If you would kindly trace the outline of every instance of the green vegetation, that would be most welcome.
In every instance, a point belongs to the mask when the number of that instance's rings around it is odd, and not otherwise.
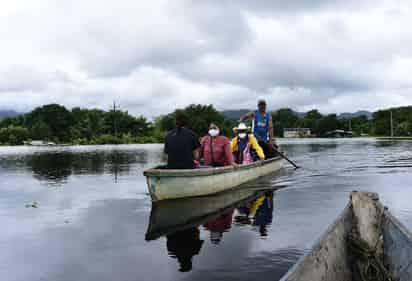
[[[122,144],[163,142],[166,132],[174,128],[174,117],[178,110],[170,114],[158,117],[154,122],[150,122],[143,116],[134,117],[126,111],[116,110],[105,111],[97,109],[84,109],[76,107],[71,110],[57,104],[49,104],[35,109],[29,113],[15,117],[0,120],[0,144],[11,145],[19,145],[28,140],[41,140],[52,141],[56,143],[87,144]],[[210,105],[191,105],[182,110],[189,118],[190,126],[199,136],[204,135],[210,122],[215,122],[221,126],[224,133],[229,134],[231,130],[233,122],[227,119]]]
[[[142,142],[153,142],[153,130],[152,125],[145,117],[135,117],[131,115],[126,111],[112,110],[108,111],[104,111],[96,109],[88,109],[74,108],[70,111],[63,106],[56,104],[49,104],[35,109],[31,112],[17,117],[3,119],[0,123],[0,142],[4,144],[22,144],[24,140],[45,140],[60,143],[89,144],[112,144]]]
[[[121,144],[162,142],[167,132],[174,127],[174,117],[180,110],[188,116],[191,128],[200,136],[206,134],[209,123],[214,122],[218,124],[225,135],[232,136],[232,129],[236,124],[237,120],[228,118],[218,111],[211,105],[191,105],[183,109],[177,110],[169,114],[160,116],[152,122],[142,116],[137,117],[130,115],[127,111],[115,110],[104,111],[97,109],[85,109],[76,107],[70,110],[58,104],[49,104],[35,109],[31,112],[14,117],[4,119],[0,121],[0,144],[7,145],[19,145],[28,140],[41,140],[52,141],[56,143],[87,144]],[[371,119],[364,115],[350,118],[338,118],[336,114],[323,115],[316,110],[312,110],[302,116],[287,108],[280,109],[272,113],[274,124],[275,136],[283,136],[283,128],[310,128],[312,133],[317,136],[322,136],[327,132],[337,129],[346,130],[352,129],[355,135],[389,136],[391,132],[390,123],[390,116],[392,111],[395,136],[412,136],[412,106],[376,111]]]
[[[174,122],[175,115],[179,112],[183,112],[187,116],[189,120],[189,126],[196,134],[200,136],[205,135],[208,130],[208,127],[211,122],[213,122],[220,127],[222,134],[230,136],[232,133],[232,129],[236,124],[236,120],[231,120],[227,118],[222,114],[215,109],[212,105],[191,105],[182,110],[180,109],[174,111],[174,112],[164,116],[160,116],[155,122],[155,126],[163,137],[165,132],[169,131],[175,127]]]
[[[0,143],[4,144],[13,145],[17,145],[22,143],[26,140],[29,135],[29,131],[25,128],[20,126],[11,125],[6,126],[8,127],[4,127],[0,128]]]
[[[316,110],[309,111],[302,117],[297,116],[295,112],[290,109],[280,109],[272,114],[274,124],[275,134],[278,136],[283,136],[283,132],[284,128],[309,128],[311,131],[311,133],[317,136],[323,136],[327,132],[332,131],[337,129],[348,130],[349,128],[349,120],[345,119],[338,119],[336,114],[323,115]],[[369,121],[366,117],[366,121],[369,122]]]
[[[390,124],[391,112],[393,117],[393,127],[395,136],[412,136],[412,106],[405,107],[393,108],[378,111],[373,113],[372,119],[368,119],[367,115],[362,115],[350,118],[338,118],[336,114],[322,115],[316,110],[312,110],[308,112],[302,117],[300,117],[290,109],[281,109],[273,113],[274,128],[277,136],[283,136],[283,128],[309,128],[314,136],[324,136],[326,132],[336,130],[352,130],[355,136],[367,135],[372,136],[390,136],[391,132]]]

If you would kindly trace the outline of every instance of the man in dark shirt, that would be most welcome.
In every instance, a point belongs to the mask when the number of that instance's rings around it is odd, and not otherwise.
[[[167,169],[191,169],[195,168],[194,160],[198,160],[198,150],[200,146],[199,140],[195,133],[185,127],[187,124],[187,120],[186,116],[182,113],[176,113],[176,128],[169,133],[166,137],[165,142],[164,152],[168,155]]]

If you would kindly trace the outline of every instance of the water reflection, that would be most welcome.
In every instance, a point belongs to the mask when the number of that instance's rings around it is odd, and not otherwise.
[[[336,218],[347,203],[348,193],[354,189],[378,192],[383,202],[408,228],[412,229],[412,214],[410,184],[412,180],[412,142],[383,142],[370,139],[320,140],[298,140],[279,140],[289,157],[304,168],[296,170],[285,168],[276,176],[249,184],[248,189],[241,189],[216,196],[171,202],[152,206],[143,174],[143,170],[164,162],[162,145],[97,146],[56,148],[0,147],[0,219],[3,227],[0,236],[0,280],[18,280],[69,281],[73,280],[108,281],[151,281],[156,280],[179,281],[199,281],[218,280],[255,281],[279,280]],[[259,200],[266,193],[255,189],[288,187],[274,193],[273,205],[270,198]],[[179,273],[180,269],[189,269],[187,259],[191,256],[191,273]],[[25,203],[39,202],[38,208],[25,208]],[[47,188],[45,184],[56,183],[63,188]],[[114,181],[116,173],[120,175],[116,185]],[[147,239],[157,241],[146,242],[142,238],[145,234]],[[146,233],[149,217],[151,221]],[[244,225],[238,221],[249,221]],[[339,143],[335,148],[331,143]],[[183,268],[179,260],[183,260]]]
[[[62,184],[66,182],[71,175],[97,175],[108,174],[113,175],[114,181],[117,181],[118,176],[129,174],[133,165],[141,163],[142,165],[148,161],[148,150],[125,150],[117,149],[102,151],[87,151],[81,152],[68,150],[42,151],[31,154],[17,155],[0,155],[0,169],[9,170],[28,170],[32,172],[34,178],[40,181],[52,184]]]
[[[235,218],[236,224],[241,225],[251,225],[257,227],[261,237],[268,237],[267,228],[272,224],[273,216],[273,191],[268,191],[262,196],[258,197],[254,200],[245,204],[245,205],[238,208],[238,214]]]
[[[167,246],[168,252],[170,256],[177,259],[180,265],[179,271],[184,272],[190,271],[192,268],[192,260],[193,256],[198,255],[201,249],[202,245],[204,241],[200,239],[200,231],[196,226],[191,228],[176,232],[167,236]]]
[[[260,237],[267,237],[267,228],[272,223],[273,217],[273,190],[259,190],[247,188],[240,188],[234,190],[212,196],[182,199],[153,203],[151,213],[150,220],[146,236],[146,241],[155,240],[162,236],[166,236],[167,240],[167,248],[170,256],[177,259],[179,264],[179,271],[185,272],[192,270],[192,260],[194,256],[199,255],[204,241],[200,239],[200,227],[209,232],[209,239],[212,244],[218,245],[222,242],[224,233],[229,232],[232,227],[233,221],[235,221],[235,226],[243,226],[247,225],[258,230]]]
[[[229,209],[229,210],[219,216],[219,217],[204,224],[203,227],[210,232],[210,240],[213,244],[217,244],[216,245],[220,243],[223,237],[223,233],[229,231],[231,227],[233,218],[233,214],[235,209]]]

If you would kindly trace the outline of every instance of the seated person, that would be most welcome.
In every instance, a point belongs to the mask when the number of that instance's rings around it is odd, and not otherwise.
[[[244,123],[240,123],[237,128],[234,128],[234,130],[237,135],[234,139],[233,137],[231,144],[233,157],[234,157],[234,161],[238,164],[248,164],[260,159],[261,160],[265,159],[264,153],[262,149],[259,145],[254,135],[249,133],[250,129]]]
[[[212,123],[209,126],[208,135],[204,136],[201,141],[200,158],[203,159],[203,165],[216,167],[232,165],[233,161],[232,156],[230,140],[227,137],[220,135],[220,129],[216,124]]]
[[[195,169],[195,163],[194,161],[198,159],[198,152],[200,145],[198,138],[195,133],[186,127],[188,122],[188,117],[183,112],[178,112],[175,117],[176,128],[167,134],[164,146],[164,152],[168,155],[167,164],[167,169]]]

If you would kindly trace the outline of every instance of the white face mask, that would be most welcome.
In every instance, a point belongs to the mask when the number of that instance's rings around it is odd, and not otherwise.
[[[247,134],[245,133],[239,133],[239,135],[238,136],[243,139],[246,138]]]
[[[220,132],[219,133],[219,129],[210,129],[208,133],[209,133],[210,136],[214,137],[218,136]]]

